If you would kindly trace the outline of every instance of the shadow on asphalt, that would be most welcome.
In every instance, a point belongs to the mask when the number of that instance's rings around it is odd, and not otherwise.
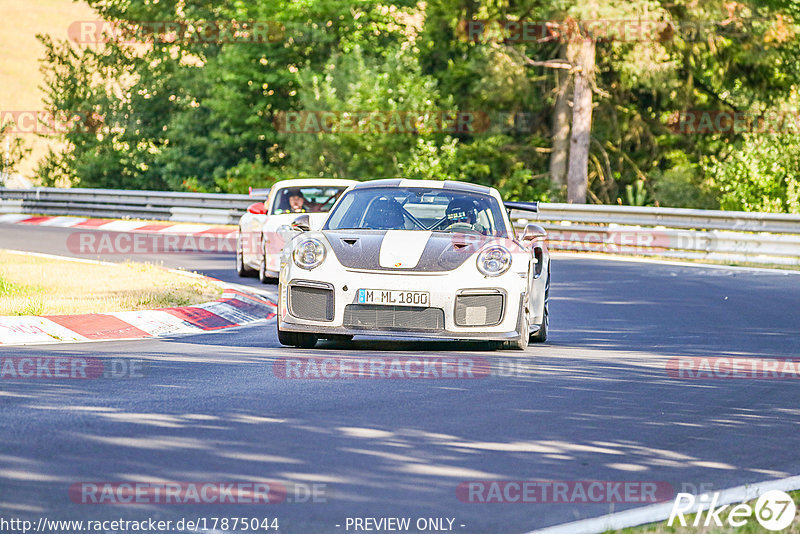
[[[345,516],[373,515],[454,516],[469,525],[463,532],[516,532],[635,506],[631,504],[532,504],[520,506],[463,503],[455,496],[458,484],[470,480],[591,480],[667,482],[676,492],[687,488],[718,488],[777,477],[798,466],[795,444],[800,423],[795,384],[771,381],[681,381],[668,378],[662,366],[635,359],[610,360],[557,349],[557,355],[540,346],[524,355],[485,353],[488,361],[518,360],[521,364],[513,376],[490,376],[480,380],[289,380],[276,377],[272,363],[285,355],[312,355],[316,352],[206,344],[205,351],[181,339],[159,344],[159,350],[122,355],[149,360],[149,374],[140,380],[101,380],[69,384],[35,381],[3,381],[4,449],[0,457],[0,483],[4,513],[35,517],[39,509],[69,518],[261,515],[266,512],[243,505],[193,505],[81,506],[69,501],[68,486],[83,481],[276,481],[288,484],[323,483],[329,492],[327,503],[285,503],[269,507],[268,514],[281,517],[284,532],[335,532],[331,525]],[[378,352],[361,352],[353,357],[393,354],[387,347]],[[97,348],[113,356],[114,347],[96,343]],[[85,350],[61,350],[62,355],[87,354]],[[419,355],[442,355],[443,350],[425,351]]]
[[[322,342],[320,351],[279,348],[272,323],[224,332],[165,340],[24,349],[25,354],[116,356],[149,360],[149,373],[142,379],[71,382],[2,380],[2,452],[0,456],[0,506],[4,513],[33,518],[45,513],[66,518],[125,518],[240,515],[281,517],[281,532],[341,532],[332,525],[347,516],[370,515],[453,516],[468,526],[460,532],[518,532],[628,508],[635,504],[568,504],[488,505],[461,502],[456,495],[458,484],[470,480],[587,480],[668,482],[674,491],[721,488],[799,473],[797,383],[768,380],[675,380],[667,375],[664,362],[673,355],[796,356],[800,291],[794,285],[777,295],[765,278],[741,276],[737,285],[720,273],[682,276],[683,268],[562,261],[554,264],[552,342],[525,351],[482,352],[478,344],[363,340],[348,344]],[[327,485],[327,503],[279,503],[264,510],[245,505],[119,506],[83,506],[70,502],[67,488],[80,481],[273,481]],[[434,356],[464,354],[519,363],[514,374],[469,380],[286,380],[275,375],[273,363],[283,356],[343,355],[357,357],[411,353]]]

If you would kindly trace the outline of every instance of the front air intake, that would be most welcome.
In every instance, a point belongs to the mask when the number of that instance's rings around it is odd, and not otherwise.
[[[353,304],[345,306],[344,319],[344,326],[350,328],[415,331],[435,331],[444,329],[444,313],[442,309],[436,308]]]
[[[454,321],[457,326],[493,326],[498,324],[502,321],[504,306],[504,295],[500,293],[490,293],[486,294],[464,294],[456,296],[455,315]]]
[[[289,310],[292,316],[302,319],[320,321],[332,321],[334,317],[334,294],[333,287],[321,284],[307,285],[302,283],[290,284],[289,291]]]

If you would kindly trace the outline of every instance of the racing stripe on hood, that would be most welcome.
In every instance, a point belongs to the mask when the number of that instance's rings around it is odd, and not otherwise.
[[[350,230],[327,230],[323,231],[337,260],[346,268],[395,272],[441,272],[450,271],[457,268],[470,258],[488,242],[497,240],[483,236],[421,231],[352,229]],[[397,236],[394,244],[384,245],[385,236],[391,233],[404,233],[409,235],[407,241]],[[389,251],[398,254],[402,253],[408,257],[400,257],[389,265]],[[415,252],[411,253],[410,240],[415,242]],[[406,266],[406,261],[410,265],[413,259],[415,263],[413,267]],[[403,264],[400,268],[394,266],[398,261]],[[421,251],[416,250],[417,246],[422,247]],[[385,249],[387,255],[382,258]]]
[[[432,232],[428,231],[418,231],[390,230],[386,232],[381,245],[379,259],[379,265],[384,268],[404,268],[409,269],[417,266],[424,250],[431,236]]]

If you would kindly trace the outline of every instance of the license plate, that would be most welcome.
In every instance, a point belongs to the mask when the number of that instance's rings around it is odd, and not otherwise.
[[[373,304],[403,306],[429,307],[429,292],[411,291],[370,289],[359,289],[357,294],[358,304]]]

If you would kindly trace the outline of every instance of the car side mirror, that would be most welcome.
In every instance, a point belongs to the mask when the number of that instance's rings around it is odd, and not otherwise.
[[[287,243],[293,239],[298,234],[299,230],[296,229],[289,225],[284,224],[279,226],[276,230],[276,232],[282,243]]]
[[[292,229],[297,230],[303,232],[310,231],[311,227],[310,223],[310,219],[308,215],[304,214],[305,215],[301,215],[292,221],[291,226]]]
[[[547,237],[547,233],[545,229],[538,225],[534,224],[527,224],[522,235],[521,239],[523,243],[528,244],[538,239],[543,239]]]
[[[266,215],[267,212],[265,204],[262,202],[257,202],[248,206],[247,211],[252,214],[259,215]]]

